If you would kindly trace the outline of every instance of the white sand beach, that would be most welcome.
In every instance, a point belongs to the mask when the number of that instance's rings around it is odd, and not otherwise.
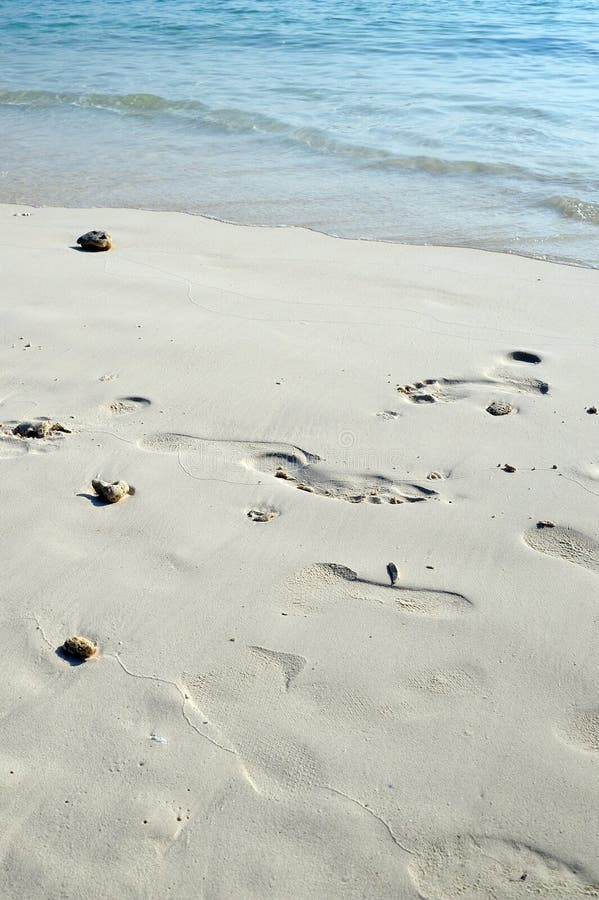
[[[0,334],[0,486],[2,506],[0,897],[5,898],[202,898],[499,900],[599,897],[599,518],[599,415],[587,411],[598,405],[599,272],[481,251],[339,240],[303,230],[240,227],[180,214],[111,209],[39,209],[0,205],[2,328]],[[73,634],[97,642],[97,653],[78,666],[56,651]],[[94,478],[134,485],[135,494],[104,506],[91,489]],[[112,233],[113,250],[92,254],[76,249],[76,237],[98,227]],[[19,424],[46,420],[68,428],[37,439],[13,433]],[[492,402],[511,404],[509,415],[488,414]],[[389,561],[400,571],[394,587],[386,574]]]

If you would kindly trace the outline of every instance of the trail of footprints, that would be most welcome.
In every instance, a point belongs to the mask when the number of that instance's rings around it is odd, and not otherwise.
[[[440,714],[447,703],[460,702],[479,690],[485,675],[474,665],[442,662],[438,667],[417,668],[394,685],[335,681],[315,674],[303,654],[257,645],[239,649],[235,665],[222,662],[209,671],[181,675],[183,691],[202,722],[217,730],[220,740],[238,756],[243,774],[257,793],[275,800],[288,799],[311,790],[335,785],[338,775],[338,753],[358,735],[395,729],[399,724]],[[363,581],[349,568],[329,563],[310,567],[299,574],[288,595],[292,600],[303,594],[302,609],[319,602],[324,611],[342,600],[394,604],[405,613],[430,616],[431,620],[460,614],[472,604],[457,593],[419,590],[417,603],[403,603],[402,595],[412,591]],[[385,600],[390,595],[399,599]]]
[[[431,487],[407,480],[397,480],[382,474],[343,470],[326,464],[318,455],[291,444],[272,442],[215,439],[173,432],[159,432],[144,437],[138,443],[141,449],[152,452],[175,454],[185,471],[192,477],[209,480],[211,476],[225,480],[231,466],[276,478],[301,491],[353,503],[392,504],[414,503],[439,498],[438,492]],[[547,393],[548,385],[538,379],[522,377],[508,369],[477,379],[431,379],[397,388],[411,401],[417,403],[459,399],[466,387],[489,386],[528,392]],[[138,394],[116,398],[103,409],[106,415],[120,417],[142,412],[151,405],[151,400]],[[32,443],[7,433],[0,436],[0,459],[28,452]],[[512,363],[539,364],[541,357],[526,351],[513,351],[506,361]],[[270,521],[275,515],[262,515],[262,510],[252,510],[247,514],[255,521]],[[40,452],[51,448],[52,442],[43,440],[36,449]],[[399,414],[393,410],[379,414],[386,418],[396,418]],[[435,471],[427,480],[440,480],[443,476]]]
[[[307,659],[300,654],[258,646],[244,648],[237,666],[222,664],[217,670],[181,676],[186,693],[200,714],[211,720],[238,755],[242,771],[257,794],[278,801],[301,799],[311,792],[330,791],[362,806],[372,817],[383,823],[392,837],[391,827],[370,805],[348,795],[338,788],[340,754],[364,733],[371,742],[376,732],[393,732],[415,717],[422,720],[434,713],[431,702],[465,702],[484,685],[484,672],[474,665],[447,665],[413,672],[390,704],[388,686],[368,685],[368,694],[344,681],[338,684],[313,675]],[[509,900],[531,895],[554,898],[599,897],[599,889],[583,868],[527,843],[498,836],[463,833],[412,847],[399,843],[393,852],[405,852],[407,871],[420,898],[431,900],[457,896],[472,900],[484,897]],[[322,564],[300,571],[290,590],[292,597],[303,593],[302,609],[320,603],[324,608],[339,600],[390,603],[384,596],[400,594],[404,591],[360,579],[350,568],[336,564]],[[599,710],[581,714],[572,726],[593,751],[598,749]],[[428,614],[437,615],[441,601],[446,612],[456,613],[455,599],[438,600],[434,592],[422,591],[422,600],[433,600]],[[458,606],[471,605],[463,596]],[[461,596],[446,592],[451,599]],[[411,697],[411,704],[400,697]]]
[[[584,568],[599,575],[599,543],[583,533],[571,528],[557,525],[553,527],[532,528],[526,531],[523,536],[524,541],[531,549]],[[579,750],[599,753],[599,708],[572,710],[566,722],[556,726],[556,734],[565,743]]]
[[[443,702],[460,701],[478,689],[476,669],[459,672],[457,668],[416,674],[414,684],[399,685],[400,698],[391,704],[387,698],[388,688],[372,686],[366,691],[346,683],[320,679],[310,674],[304,677],[308,661],[298,654],[260,647],[249,647],[241,650],[236,666],[224,665],[212,671],[197,673],[183,673],[181,680],[189,704],[196,709],[199,718],[217,731],[220,741],[237,755],[243,775],[258,795],[275,800],[287,800],[336,785],[340,778],[338,759],[361,735],[394,734],[411,721],[427,719],[443,712]]]
[[[366,728],[393,729],[397,722],[434,715],[440,702],[461,701],[480,691],[485,673],[468,662],[415,671],[405,680],[402,697],[391,705],[384,696],[372,696],[346,685],[306,676],[307,660],[300,654],[252,645],[243,651],[240,664],[202,673],[184,673],[181,679],[191,708],[217,728],[239,758],[248,781],[259,794],[276,799],[288,799],[309,790],[333,784],[337,772],[336,753],[309,745],[310,733],[328,735],[334,752],[334,739]],[[467,834],[417,849],[408,871],[421,898],[433,900],[446,896],[507,898],[521,897],[524,890],[548,897],[599,897],[599,887],[590,884],[583,871],[534,847],[514,841]],[[223,476],[232,464],[243,470],[274,477],[306,492],[351,502],[390,503],[416,502],[439,497],[436,491],[418,484],[360,472],[342,473],[329,468],[317,455],[287,443],[217,440],[163,431],[143,438],[138,445],[146,451],[175,454],[192,477]],[[471,612],[474,604],[465,596],[448,590],[390,586],[360,578],[353,569],[334,563],[319,563],[301,571],[288,583],[285,603],[293,612],[322,611],[337,603],[375,603],[398,615],[418,616],[431,621],[456,618]],[[458,400],[478,388],[546,395],[550,387],[540,379],[520,376],[511,369],[500,369],[479,379],[439,378],[397,387],[409,402],[420,404]],[[559,526],[525,531],[523,538],[529,548],[599,573],[599,544],[577,530]],[[599,753],[599,708],[572,710],[565,722],[556,727],[556,737],[579,751]],[[0,435],[0,459],[33,451],[46,452],[65,438],[54,434],[49,440],[32,441],[12,433],[13,422]],[[104,410],[111,417],[143,412],[152,401],[139,395],[115,398]],[[505,362],[537,366],[541,357],[526,351],[513,351]],[[271,521],[277,511],[250,510],[247,517],[256,522]],[[389,411],[379,414],[386,419],[397,419],[399,412]],[[272,721],[282,721],[282,728],[274,734]]]

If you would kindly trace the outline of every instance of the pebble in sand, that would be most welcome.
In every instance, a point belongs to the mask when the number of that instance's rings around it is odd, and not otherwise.
[[[488,413],[494,416],[501,416],[510,414],[513,410],[513,408],[509,403],[502,401],[492,401],[486,409]]]
[[[397,581],[399,573],[395,563],[389,562],[386,567],[387,573],[390,580],[391,585],[394,585]]]
[[[77,243],[81,246],[82,250],[93,252],[97,252],[110,250],[112,246],[112,238],[105,230],[92,230],[82,235],[77,239]]]
[[[52,432],[72,433],[69,429],[57,422],[53,423],[48,421],[42,421],[40,422],[26,422],[20,423],[13,428],[13,434],[22,437],[40,439],[49,437]]]
[[[92,487],[98,496],[107,503],[115,503],[119,501],[127,495],[133,495],[136,489],[123,481],[118,481],[110,483],[100,480],[92,480]]]
[[[62,646],[62,650],[64,654],[70,657],[83,660],[88,658],[95,654],[97,649],[97,644],[84,637],[78,636],[74,636],[67,639]]]

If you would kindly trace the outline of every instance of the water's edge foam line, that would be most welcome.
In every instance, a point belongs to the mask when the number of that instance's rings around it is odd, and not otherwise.
[[[463,250],[471,252],[502,256],[510,256],[556,266],[562,266],[593,271],[599,269],[599,263],[594,266],[578,260],[565,257],[561,258],[519,252],[510,248],[503,249],[489,248],[463,243],[428,243],[392,240],[380,238],[347,236],[332,233],[304,225],[288,224],[268,224],[240,222],[211,215],[187,210],[158,207],[130,206],[125,205],[113,206],[104,204],[97,206],[64,205],[60,206],[28,203],[21,204],[2,201],[0,197],[0,205],[14,210],[33,209],[43,209],[52,210],[67,209],[75,211],[88,210],[100,211],[120,210],[161,215],[161,213],[188,216],[238,228],[247,229],[304,231],[337,241],[430,249]]]

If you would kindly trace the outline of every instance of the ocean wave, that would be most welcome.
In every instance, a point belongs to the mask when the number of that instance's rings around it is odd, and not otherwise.
[[[575,197],[565,196],[555,196],[547,199],[547,205],[555,209],[563,216],[567,218],[588,222],[595,225],[599,225],[599,203],[589,201],[585,201]]]
[[[37,109],[61,106],[77,106],[85,108],[93,108],[125,114],[140,115],[149,115],[166,113],[189,109],[208,109],[204,105],[196,101],[183,101],[171,100],[152,94],[141,93],[120,95],[102,94],[80,94],[72,92],[55,92],[39,90],[29,90],[27,91],[0,91],[0,105],[14,105]]]
[[[410,169],[416,169],[434,174],[484,174],[533,178],[537,178],[536,174],[524,168],[510,164],[491,163],[473,160],[451,160],[427,156],[406,156],[400,157],[391,156],[380,161],[379,165],[389,169],[394,167]]]
[[[419,155],[397,155],[385,149],[349,143],[330,136],[325,130],[308,126],[298,126],[271,116],[235,108],[214,108],[196,100],[174,100],[151,94],[140,93],[120,95],[63,93],[43,91],[0,92],[0,105],[16,105],[36,109],[60,106],[72,106],[146,118],[173,115],[203,126],[215,128],[231,133],[251,133],[276,136],[280,139],[322,154],[352,159],[366,166],[376,168],[418,170],[435,175],[495,175],[543,181],[543,176],[520,166],[476,160],[455,160]]]

